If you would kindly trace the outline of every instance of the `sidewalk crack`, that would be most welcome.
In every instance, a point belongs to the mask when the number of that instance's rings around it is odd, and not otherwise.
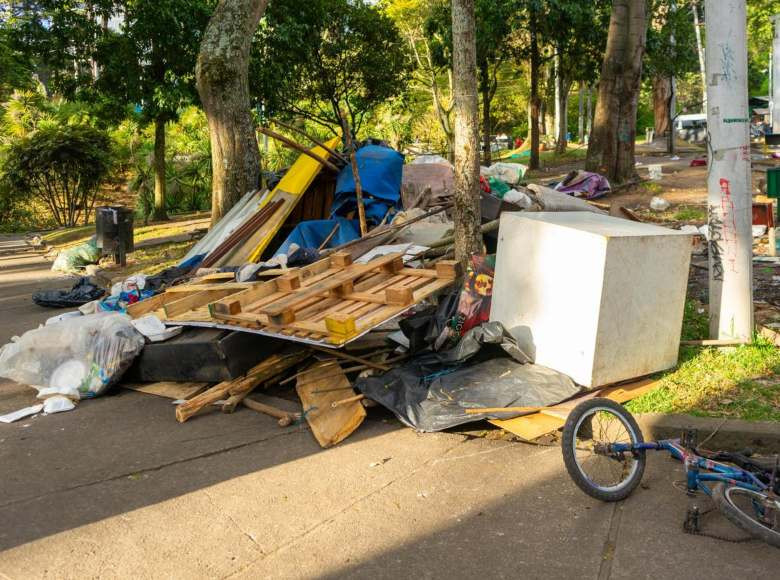
[[[376,488],[357,498],[338,511],[313,524],[308,528],[266,553],[227,575],[221,578],[225,580],[243,572],[251,566],[289,547],[324,526],[329,524],[354,507],[398,482],[412,477],[420,471],[442,460],[453,451],[469,441],[468,437],[463,439],[449,447],[440,455],[427,460],[411,470],[388,481]]]

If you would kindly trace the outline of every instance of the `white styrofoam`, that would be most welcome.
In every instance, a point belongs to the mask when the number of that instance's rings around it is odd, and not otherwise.
[[[585,212],[525,212],[501,214],[491,317],[503,323],[535,362],[567,374],[579,384],[592,388],[652,373],[675,366],[677,360],[691,249],[691,236],[676,230]]]

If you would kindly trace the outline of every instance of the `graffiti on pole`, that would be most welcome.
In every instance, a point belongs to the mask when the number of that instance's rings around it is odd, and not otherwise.
[[[709,237],[709,251],[711,260],[712,276],[715,281],[722,281],[724,278],[724,272],[722,255],[723,223],[721,218],[715,206],[708,207]]]
[[[709,251],[711,256],[712,270],[712,276],[714,280],[723,281],[726,268],[732,272],[737,273],[737,253],[738,241],[734,205],[729,180],[722,177],[719,181],[721,195],[720,206],[709,206],[708,211],[709,233]]]

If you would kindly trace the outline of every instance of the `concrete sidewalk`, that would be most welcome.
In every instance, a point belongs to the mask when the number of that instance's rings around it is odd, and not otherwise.
[[[602,504],[583,495],[566,476],[559,448],[470,438],[460,433],[416,434],[377,409],[353,436],[336,448],[322,451],[308,431],[299,427],[279,428],[273,419],[244,409],[229,417],[215,411],[178,425],[170,400],[122,390],[115,395],[81,403],[75,411],[0,426],[0,578],[259,578],[475,578],[724,578],[762,575],[780,566],[780,551],[757,542],[737,544],[683,534],[681,526],[689,499],[672,484],[683,477],[681,466],[661,455],[652,456],[642,486],[623,504]],[[0,264],[1,341],[55,313],[33,305]],[[33,390],[2,381],[0,385],[0,414],[33,403]],[[27,287],[63,284],[46,276],[46,263],[26,262]],[[706,531],[738,538],[744,535],[714,512],[704,517]]]

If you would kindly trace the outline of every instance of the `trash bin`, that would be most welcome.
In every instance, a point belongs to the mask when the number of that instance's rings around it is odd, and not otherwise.
[[[131,209],[121,206],[101,206],[96,209],[96,238],[97,246],[101,251],[101,255],[113,255],[115,262],[124,266],[126,262],[126,254],[134,251],[134,215]]]

